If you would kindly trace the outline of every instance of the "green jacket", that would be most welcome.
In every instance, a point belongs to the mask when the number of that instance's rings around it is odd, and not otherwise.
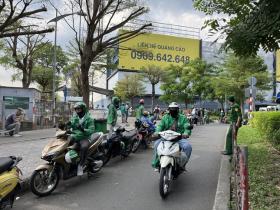
[[[115,106],[111,103],[108,107],[108,111],[107,124],[112,124],[114,126],[116,125],[117,119],[117,110]]]
[[[137,108],[136,113],[136,119],[139,119],[140,120],[143,115],[144,110],[144,106],[142,104]]]
[[[124,114],[126,113],[126,110],[125,105],[121,105],[120,108],[121,113]]]
[[[91,114],[87,111],[86,112],[83,118],[81,119],[79,118],[77,114],[76,114],[72,117],[70,121],[71,123],[70,127],[72,128],[72,132],[71,136],[77,141],[79,141],[85,139],[89,139],[92,134],[93,134],[95,130],[94,119]],[[84,131],[81,131],[79,128],[78,130],[79,123],[84,129]]]
[[[234,103],[230,108],[229,114],[230,118],[230,122],[232,123],[236,123],[239,116],[241,121],[242,119],[242,115],[240,107],[237,103]]]
[[[183,114],[179,114],[177,128],[176,132],[190,136],[191,134],[191,130],[188,129],[189,124],[190,126],[188,119]],[[156,129],[156,131],[157,133],[163,131],[169,130],[173,124],[174,122],[174,118],[169,114],[165,114],[162,119],[158,125]]]

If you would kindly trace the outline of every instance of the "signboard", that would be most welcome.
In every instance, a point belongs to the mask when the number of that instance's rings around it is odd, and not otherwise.
[[[182,65],[189,62],[191,59],[200,58],[200,40],[196,39],[178,37],[148,33],[142,34],[120,44],[119,49],[119,62],[118,69],[140,70],[142,67],[146,67],[150,65],[154,65],[163,68],[167,67],[171,65]]]
[[[3,100],[5,104],[5,109],[15,109],[20,108],[25,109],[29,109],[29,97],[23,97],[7,96],[3,96]]]
[[[73,96],[67,96],[66,98],[66,102],[83,102],[83,97]]]
[[[280,52],[278,49],[275,54],[276,60],[276,81],[279,82],[280,82]]]

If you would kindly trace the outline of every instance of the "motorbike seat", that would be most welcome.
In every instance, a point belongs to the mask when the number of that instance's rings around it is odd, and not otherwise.
[[[122,136],[125,138],[129,139],[130,138],[131,138],[137,134],[136,130],[134,129],[135,130],[127,131],[123,132]]]
[[[91,135],[90,141],[90,145],[94,144],[100,137],[102,135],[99,133],[95,133]]]
[[[13,159],[9,157],[0,157],[0,174],[10,169],[11,167],[14,163]]]

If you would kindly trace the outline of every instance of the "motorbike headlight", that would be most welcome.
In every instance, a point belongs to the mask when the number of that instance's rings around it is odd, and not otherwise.
[[[59,153],[57,152],[50,152],[42,156],[42,159],[49,160],[53,159],[53,157],[54,157]]]

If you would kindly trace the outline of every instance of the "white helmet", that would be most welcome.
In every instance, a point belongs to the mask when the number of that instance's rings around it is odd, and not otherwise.
[[[169,104],[169,108],[179,108],[179,105],[175,102],[173,102]]]

